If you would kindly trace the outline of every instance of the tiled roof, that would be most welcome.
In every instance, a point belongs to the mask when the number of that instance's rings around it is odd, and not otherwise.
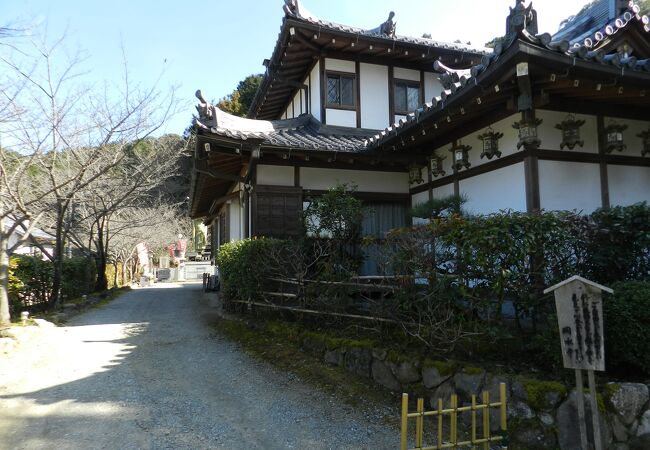
[[[647,16],[640,16],[640,7],[633,1],[629,2],[625,11],[620,14],[616,14],[616,8],[611,4],[612,0],[596,0],[586,6],[563,26],[553,37],[554,41],[563,40],[569,42],[571,46],[584,46],[590,48],[597,48],[598,44],[624,27],[636,17],[640,20],[646,31],[650,31],[650,21]]]
[[[284,147],[297,149],[354,152],[361,151],[364,141],[377,132],[372,130],[324,125],[309,114],[305,114],[293,119],[271,121],[246,119],[229,114],[212,105],[208,105],[207,109],[208,113],[204,113],[195,122],[197,127],[216,135],[238,140],[255,140],[260,141],[260,145]]]
[[[453,70],[439,63],[435,67],[441,72],[446,89],[405,118],[378,133],[365,130],[323,125],[310,115],[304,115],[294,119],[273,121],[251,120],[234,117],[216,109],[216,125],[209,125],[199,120],[196,124],[216,134],[239,139],[261,139],[265,145],[275,145],[306,149],[318,149],[360,152],[371,150],[401,135],[404,130],[444,110],[449,102],[478,83],[478,78],[491,66],[498,62],[509,47],[519,40],[558,54],[568,56],[574,59],[646,73],[650,72],[650,59],[640,60],[633,56],[624,57],[616,53],[607,54],[601,49],[593,49],[593,41],[586,40],[582,43],[572,43],[567,40],[556,40],[548,33],[532,34],[525,30],[505,36],[492,52],[483,56],[480,64],[475,65],[468,70]],[[645,28],[646,32],[650,32],[648,17],[639,15],[639,7],[631,1],[628,9],[614,21],[615,29],[605,31],[609,36],[634,22],[641,23]],[[312,21],[317,20],[303,12],[299,18]]]
[[[465,51],[477,54],[488,54],[492,51],[490,48],[480,47],[459,43],[448,43],[426,38],[420,38],[398,35],[393,37],[389,37],[381,33],[379,27],[369,30],[351,26],[339,24],[334,22],[319,19],[307,11],[298,0],[291,0],[292,7],[285,7],[286,16],[297,19],[335,31],[347,32],[369,37],[384,39],[388,41],[394,41],[428,46],[443,49],[459,51]]]
[[[477,77],[489,67],[498,61],[507,48],[519,39],[526,41],[540,47],[581,60],[618,67],[622,67],[641,72],[650,72],[650,59],[640,60],[633,56],[623,57],[616,53],[607,54],[602,50],[593,50],[585,44],[572,44],[566,40],[555,41],[549,33],[533,35],[524,31],[519,35],[504,37],[503,44],[496,46],[494,52],[488,56],[483,57],[481,63],[472,67],[469,71],[455,71],[437,63],[435,68],[443,73],[443,80],[448,87],[439,96],[435,97],[414,112],[367,140],[363,145],[368,149],[375,148],[400,135],[402,130],[411,126],[444,109],[449,101],[470,87],[478,83]],[[646,32],[650,32],[648,17],[639,15],[639,8],[634,2],[630,2],[629,10],[616,19],[616,30],[608,30],[610,35],[619,30],[624,28],[633,21],[638,21],[644,25]]]

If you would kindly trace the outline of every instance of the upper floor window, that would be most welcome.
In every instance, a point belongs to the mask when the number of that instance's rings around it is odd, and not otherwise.
[[[346,109],[355,109],[355,76],[350,74],[335,73],[329,72],[327,74],[327,107],[341,108]]]
[[[419,82],[402,80],[396,80],[394,84],[394,90],[395,112],[396,114],[405,115],[416,110],[420,105],[420,86]]]

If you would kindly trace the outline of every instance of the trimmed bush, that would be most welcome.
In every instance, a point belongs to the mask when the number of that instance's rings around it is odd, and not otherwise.
[[[608,371],[614,371],[619,373],[629,370],[638,372],[639,368],[643,373],[650,374],[650,336],[648,332],[650,328],[650,282],[633,281],[616,283],[611,286],[614,291],[613,295],[605,297],[603,301],[605,334],[605,358]]]
[[[228,300],[240,300],[255,301],[261,298],[263,290],[263,281],[273,273],[273,266],[271,260],[274,248],[284,242],[276,239],[259,238],[261,239],[249,239],[231,242],[220,247],[216,262],[219,268],[221,286],[222,292]]]
[[[11,258],[10,263],[10,275],[9,294],[13,314],[24,308],[45,307],[52,297],[53,265],[50,261],[45,261],[40,258],[26,255],[18,255]],[[96,278],[96,270],[94,261],[81,257],[64,259],[62,278],[62,297],[64,301],[80,297],[93,291]]]

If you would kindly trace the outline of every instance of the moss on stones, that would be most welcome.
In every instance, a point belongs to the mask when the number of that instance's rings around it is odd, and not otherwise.
[[[462,369],[465,374],[472,375],[482,375],[485,371],[481,368],[477,367],[467,366]]]
[[[557,393],[561,398],[565,398],[567,394],[567,389],[562,383],[551,381],[543,381],[531,379],[524,379],[522,382],[526,391],[528,403],[534,410],[538,411],[546,409],[553,406],[547,404],[547,394],[552,393]]]
[[[449,360],[449,362],[437,360],[432,360],[428,358],[423,361],[423,367],[432,367],[436,369],[441,376],[450,376],[454,374],[455,368],[455,364]]]

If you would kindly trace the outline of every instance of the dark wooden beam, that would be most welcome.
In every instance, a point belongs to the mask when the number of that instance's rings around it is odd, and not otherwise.
[[[304,167],[328,169],[338,169],[383,172],[394,172],[405,173],[408,171],[406,162],[402,163],[398,163],[387,161],[372,163],[369,161],[363,161],[355,160],[353,168],[346,160],[329,161],[328,159],[318,158],[314,156],[310,156],[309,162],[303,159],[298,160],[297,157],[293,157],[289,160],[285,160],[278,156],[265,154],[259,163],[264,165]],[[346,155],[339,155],[342,160]]]
[[[320,99],[321,115],[320,119],[321,123],[325,124],[327,123],[326,116],[326,92],[327,82],[325,72],[325,58],[321,57],[319,61],[320,85]]]
[[[322,51],[322,47],[318,45],[314,44],[314,42],[308,38],[304,36],[298,29],[294,37],[301,44],[315,52],[321,53],[320,52]]]
[[[608,170],[606,161],[605,142],[604,143],[605,135],[604,117],[600,114],[597,118],[598,150],[600,158],[599,164],[600,172],[601,200],[601,204],[603,208],[609,208],[610,206],[609,184],[608,177]]]
[[[360,65],[360,61],[355,61],[355,70],[356,76],[355,80],[356,108],[356,128],[362,128],[361,117],[361,96],[360,91],[361,86]]]
[[[353,196],[364,201],[393,202],[410,202],[410,194],[406,193],[402,194],[400,193],[376,192],[354,191]],[[314,196],[320,196],[325,194],[329,191],[323,190],[317,190],[305,189],[303,192],[305,197]]]

